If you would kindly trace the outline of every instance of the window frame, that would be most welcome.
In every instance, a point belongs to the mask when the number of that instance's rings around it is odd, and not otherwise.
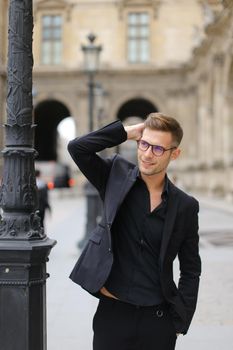
[[[64,25],[64,21],[63,14],[59,13],[48,13],[50,12],[41,14],[41,44],[40,57],[40,61],[42,65],[61,65],[63,61],[63,43]],[[51,23],[47,25],[43,24],[46,17],[50,18]],[[46,57],[46,53],[44,52],[46,43],[48,45],[47,60]],[[60,23],[56,25],[56,18],[60,18]],[[46,29],[48,32],[48,37],[46,38],[44,37]],[[60,45],[59,46],[58,53],[56,53],[56,46]]]
[[[151,54],[150,50],[151,38],[151,16],[150,11],[146,10],[137,11],[131,10],[126,12],[126,39],[127,37],[126,50],[127,62],[130,64],[146,64],[150,63]],[[135,43],[135,59],[132,59],[130,50],[130,43]],[[143,59],[142,44],[147,44],[147,57]],[[135,24],[130,24],[130,16],[134,16],[133,15],[137,18]],[[139,18],[143,15],[147,15],[147,19],[144,23],[140,23],[141,19]],[[135,28],[135,33],[139,32],[135,35],[130,36],[130,29],[132,29]],[[141,33],[145,27],[147,30],[146,34]]]

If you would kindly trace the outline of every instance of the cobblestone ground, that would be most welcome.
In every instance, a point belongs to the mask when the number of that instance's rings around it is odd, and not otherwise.
[[[83,237],[85,218],[85,202],[82,197],[68,196],[66,192],[53,193],[52,197],[53,215],[47,218],[47,227],[48,235],[58,241],[57,246],[53,249],[48,266],[48,271],[51,275],[47,285],[48,296],[47,300],[48,306],[48,350],[91,350],[92,334],[92,316],[95,311],[97,300],[70,281],[68,276],[78,256],[77,242]],[[233,261],[233,215],[228,206],[222,205],[220,209],[213,206],[213,202],[202,201],[200,215],[200,249],[202,260],[202,273],[198,305],[189,333],[185,337],[179,336],[176,350],[233,350],[233,275],[232,271]],[[175,266],[175,276],[178,277],[178,262]]]

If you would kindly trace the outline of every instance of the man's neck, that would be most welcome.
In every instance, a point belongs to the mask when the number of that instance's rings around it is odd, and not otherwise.
[[[141,177],[146,184],[147,187],[149,192],[162,192],[164,187],[166,173],[164,172],[161,173],[149,176],[141,173]]]

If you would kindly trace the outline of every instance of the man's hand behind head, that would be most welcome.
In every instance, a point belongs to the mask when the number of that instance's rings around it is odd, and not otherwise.
[[[141,139],[144,128],[144,123],[140,123],[138,124],[137,124],[129,126],[124,126],[125,130],[127,133],[127,139],[129,140],[133,140],[137,141]]]

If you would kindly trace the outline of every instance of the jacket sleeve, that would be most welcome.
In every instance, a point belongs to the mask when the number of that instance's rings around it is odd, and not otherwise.
[[[96,131],[94,131],[88,134],[70,141],[68,145],[68,150],[71,156],[81,171],[90,182],[96,187],[100,194],[103,199],[107,181],[111,167],[112,163],[112,159],[109,158],[105,159],[95,153],[102,151],[107,148],[113,147],[118,145],[127,140],[127,134],[121,122],[120,121],[116,121]]]
[[[187,318],[186,319],[186,328],[183,334],[187,333],[190,324],[196,307],[198,291],[199,287],[199,280],[201,272],[201,260],[199,254],[199,246],[198,223],[198,218],[199,204],[195,199],[193,204],[192,202],[192,209],[189,209],[186,219],[186,231],[186,237],[180,249],[178,254],[180,266],[180,277],[178,285],[178,290],[181,298],[185,305]]]

